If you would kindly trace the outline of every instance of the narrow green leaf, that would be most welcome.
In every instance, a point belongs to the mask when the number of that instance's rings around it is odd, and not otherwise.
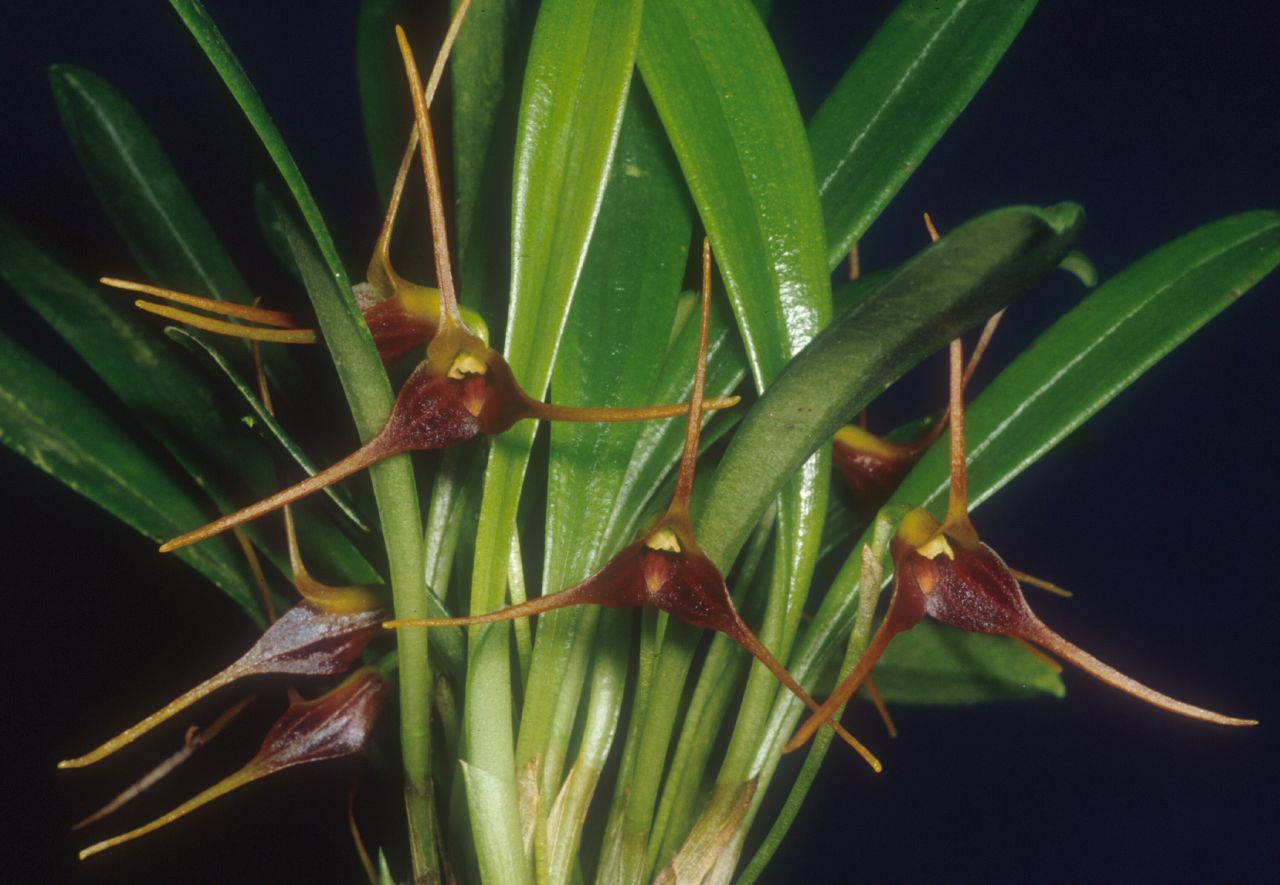
[[[107,82],[91,72],[69,65],[52,66],[49,79],[62,120],[84,171],[109,217],[150,281],[160,285],[228,301],[248,303],[254,296],[171,164],[160,143],[133,106]],[[269,376],[283,391],[301,390],[301,375],[289,351],[272,348],[264,355]]]
[[[252,411],[257,421],[273,437],[296,464],[308,475],[313,475],[318,471],[314,463],[266,408],[252,386],[245,381],[223,353],[198,332],[179,327],[170,327],[165,330],[168,336],[208,361],[215,368],[222,372]],[[337,486],[330,486],[323,491],[353,524],[362,531],[370,531],[369,526],[356,512],[347,495]]]
[[[966,410],[971,504],[976,506],[1033,463],[1221,310],[1225,309],[1280,263],[1280,213],[1259,211],[1233,216],[1202,226],[1151,253],[1107,281],[1052,326],[998,376]],[[903,483],[901,497],[935,508],[946,494],[947,473],[945,453],[931,449]]]
[[[795,360],[748,413],[716,472],[698,530],[702,546],[715,561],[728,565],[781,485],[814,449],[826,442],[839,427],[908,368],[1016,298],[1055,267],[1069,251],[1082,226],[1083,212],[1071,203],[1045,209],[1016,207],[995,211],[960,226],[896,270],[884,285],[831,325]]]
[[[459,274],[464,284],[461,296],[464,303],[486,314],[504,302],[507,269],[500,244],[507,243],[510,217],[508,205],[513,157],[513,133],[510,123],[517,96],[522,48],[518,43],[520,10],[519,0],[476,0],[468,12],[466,21],[457,38],[451,55],[453,110],[453,159],[457,211],[455,220]],[[452,0],[451,7],[456,10],[459,0]]]
[[[916,704],[963,704],[1018,699],[1047,695],[1060,698],[1066,694],[1059,674],[1043,660],[1031,654],[1010,638],[963,632],[926,619],[891,644],[875,668],[876,684],[886,702]]]
[[[402,0],[361,0],[356,27],[356,71],[361,103],[361,115],[370,158],[376,191],[381,205],[386,205],[412,121],[412,112],[406,97],[404,70],[394,37],[394,26],[407,23],[407,4]]]
[[[0,441],[57,479],[153,540],[161,541],[207,519],[195,492],[187,489],[92,401],[4,335],[0,333]],[[243,559],[228,539],[223,538],[182,550],[177,555],[209,579],[259,625],[265,624],[258,595]]]
[[[706,230],[740,324],[757,387],[763,390],[793,354],[799,351],[830,318],[829,282],[822,251],[825,241],[806,139],[788,80],[759,16],[744,0],[713,0],[696,4],[648,0],[637,61],[672,144]]]
[[[910,509],[902,505],[888,505],[877,514],[865,540],[857,549],[857,559],[861,568],[858,581],[858,607],[842,660],[832,684],[837,683],[851,671],[865,652],[872,632],[872,624],[884,582],[886,561],[889,557],[891,544],[901,522]],[[835,736],[832,729],[821,729],[809,745],[804,764],[793,783],[782,808],[750,863],[744,868],[741,879],[744,885],[754,883],[786,835],[798,814]],[[843,715],[846,705],[841,705],[834,715],[837,720]]]
[[[228,89],[268,153],[297,204],[322,256],[326,268],[338,290],[338,300],[355,321],[360,315],[347,282],[345,271],[319,209],[301,173],[255,87],[200,0],[169,0],[171,4]],[[358,425],[362,425],[367,417],[353,402],[353,409]],[[383,418],[374,421],[370,433],[380,428]],[[339,360],[339,354],[334,352],[335,362]],[[345,378],[339,361],[339,372]],[[330,331],[324,329],[327,340]]]
[[[551,391],[555,401],[605,407],[638,406],[653,403],[662,360],[653,358],[666,348],[676,314],[691,234],[691,217],[671,157],[664,151],[656,121],[634,93],[630,98],[599,219],[555,364]],[[617,547],[615,524],[635,517],[620,496],[644,424],[576,424],[564,422],[552,425],[543,570],[544,593],[573,585],[597,570]],[[516,754],[517,769],[539,757],[543,794],[558,790],[577,705],[567,702],[579,696],[590,662],[589,650],[597,615],[576,607],[541,617]]]
[[[154,330],[146,328],[140,314],[124,306],[116,293],[85,283],[10,225],[0,219],[0,277],[56,330],[223,508],[242,502],[248,494],[259,494],[273,486],[269,457],[250,431],[238,422],[238,415],[220,402],[202,376],[192,370]],[[195,521],[178,529],[187,530],[206,521],[202,512]]]
[[[809,138],[826,224],[828,266],[834,268],[842,260],[982,86],[1034,8],[1036,0],[907,0],[900,3],[862,51],[809,123]]]
[[[698,529],[704,548],[716,561],[731,562],[752,526],[789,474],[815,446],[826,444],[837,427],[906,370],[950,339],[1003,307],[1056,267],[1073,245],[1084,215],[1075,205],[1065,204],[1046,210],[1020,206],[991,213],[963,225],[897,269],[881,286],[830,326],[784,372],[747,415],[715,475]],[[857,574],[847,566],[838,579],[842,618],[837,631],[824,614],[837,590],[831,590],[788,664],[793,676],[804,683],[815,666],[812,635],[823,635],[822,658],[829,654],[850,623]],[[798,711],[799,705],[788,692],[776,695],[770,714],[759,730],[754,753],[746,767],[749,777],[758,778],[761,796],[778,763],[783,711]],[[684,678],[672,666],[665,679]],[[753,817],[759,806],[755,801],[747,816]]]
[[[709,237],[741,331],[757,389],[765,391],[785,365],[830,320],[832,307],[821,214],[807,141],[789,81],[757,11],[743,0],[726,0],[689,4],[666,0],[648,0],[637,61],[672,144]],[[779,509],[780,564],[759,633],[762,642],[785,653],[796,627],[816,558],[829,481],[829,453],[823,451],[802,467],[797,463]],[[759,713],[762,719],[777,685],[755,667],[742,704],[742,723],[726,758],[726,769],[737,769]],[[622,783],[619,789],[630,790],[629,829],[633,835],[650,828],[662,767],[640,771],[637,783]],[[679,698],[665,695],[644,725],[654,746],[642,753],[651,758],[664,757]],[[667,684],[687,667],[685,653],[659,664],[658,684]],[[694,632],[672,625],[669,649],[689,650]],[[649,851],[650,870],[656,857]]]
[[[640,2],[577,3],[569,0],[551,0],[540,8],[526,70],[517,142],[513,226],[513,269],[505,355],[516,377],[533,397],[546,392],[560,338],[597,216],[622,119],[640,27]],[[511,700],[505,626],[472,628],[465,717],[469,762],[494,778],[501,789],[468,793],[482,876],[495,881],[523,882],[529,871],[519,836],[510,717]],[[495,439],[486,471],[470,603],[472,614],[494,610],[502,604],[506,573],[505,566],[534,431],[531,421]],[[503,827],[481,827],[481,821],[504,820]],[[518,868],[520,878],[508,878]]]
[[[387,378],[363,320],[352,322],[343,302],[351,297],[349,291],[339,290],[306,236],[283,211],[279,218],[344,385],[362,440],[369,437],[358,416],[375,417],[375,406],[385,406],[388,413],[391,403]],[[405,790],[416,875],[430,875],[437,865],[430,774],[430,707],[432,679],[428,651],[428,631],[397,631],[402,745],[406,783]],[[426,617],[431,610],[424,582],[422,522],[411,460],[407,454],[383,460],[370,469],[388,560],[396,617]]]
[[[54,65],[48,74],[61,118],[94,191],[147,277],[165,286],[241,303],[249,303],[253,296],[157,141],[137,112],[110,84],[90,71],[71,65]]]
[[[966,411],[971,507],[982,502],[1133,381],[1173,347],[1280,264],[1280,212],[1252,212],[1207,224],[1146,256],[1103,285],[1062,318],[996,378]],[[853,618],[859,569],[856,557],[851,557],[835,580],[791,662],[792,674],[804,681],[833,648]],[[897,490],[895,501],[941,511],[946,493],[948,472],[944,445],[933,448]],[[773,710],[767,742],[778,747],[794,727],[801,709],[783,697]],[[1013,653],[985,636],[966,641],[966,652],[988,670],[987,656]],[[910,644],[898,652],[906,665],[912,649]],[[766,785],[772,770],[762,774]]]
[[[199,0],[169,0],[221,78],[266,149],[299,208],[319,255],[290,223],[285,231],[348,401],[361,440],[368,440],[384,426],[393,404],[392,391],[330,235],[308,186],[251,81]],[[415,844],[416,875],[439,875],[432,823],[429,758],[430,676],[426,631],[403,631],[398,640],[400,661],[401,734],[410,813],[411,838]],[[425,617],[428,610],[423,579],[421,518],[410,459],[405,454],[384,460],[370,470],[387,550],[391,583],[397,617]]]

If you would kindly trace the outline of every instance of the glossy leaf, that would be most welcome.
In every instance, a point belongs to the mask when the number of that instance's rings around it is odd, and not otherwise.
[[[1036,5],[1034,0],[906,0],[898,5],[864,48],[819,109],[808,127],[815,171],[825,217],[828,267],[839,264],[982,86]]]
[[[1280,212],[1253,212],[1208,224],[1153,252],[1107,282],[1059,320],[988,386],[966,411],[966,429],[969,440],[969,489],[971,506],[987,498],[1127,386],[1155,362],[1280,263]],[[792,670],[802,680],[832,648],[853,617],[859,568],[852,557],[837,577],[792,660]],[[912,506],[928,506],[941,513],[946,494],[948,473],[944,441],[923,458],[896,493],[894,499]],[[800,709],[783,698],[772,713],[769,741],[779,746],[793,730]],[[966,652],[981,661],[1014,653],[996,637],[973,636],[965,644]],[[972,697],[975,686],[971,682],[953,697],[954,701]],[[1040,399],[1056,399],[1051,410],[1038,411]],[[913,651],[910,645],[898,652],[907,658]],[[979,458],[984,462],[980,472],[973,469]],[[1011,413],[1010,402],[1021,407]]]
[[[516,153],[511,296],[504,356],[528,394],[540,398],[546,391],[564,325],[598,213],[620,126],[639,33],[639,2],[577,3],[572,0],[553,0],[540,8],[525,75]],[[472,628],[465,719],[472,785],[489,784],[489,789],[468,791],[482,876],[497,881],[524,882],[528,873],[516,815],[505,626]],[[473,615],[501,608],[517,507],[535,427],[526,421],[495,440],[486,471],[470,603]],[[504,820],[502,827],[478,825],[489,820]]]
[[[652,0],[646,3],[638,62],[705,227],[738,322],[757,389],[765,391],[788,361],[831,319],[831,299],[821,215],[805,133],[787,77],[758,12],[743,0],[717,0],[695,4]],[[828,485],[829,457],[824,451],[801,469],[798,463],[779,510],[779,535],[784,553],[758,638],[767,646],[785,653],[813,571]],[[638,844],[651,825],[662,768],[655,760],[664,758],[680,700],[675,693],[661,693],[631,736],[645,744],[638,752],[650,762],[636,764],[636,781],[620,781],[619,790],[630,792],[620,874],[625,879],[643,875],[644,848]],[[762,668],[755,668],[742,706],[744,722],[750,723],[779,689]],[[656,682],[662,686],[679,679],[688,662],[683,652],[668,661],[666,651]],[[694,633],[672,625],[673,648],[689,649]],[[742,744],[751,742],[749,724],[738,733]],[[737,751],[731,746],[727,766],[736,766]],[[732,562],[711,554],[722,571]]]
[[[932,704],[963,704],[1044,696],[1063,697],[1066,691],[1058,672],[1010,638],[964,632],[927,620],[896,638],[877,664],[874,673],[877,687],[887,703]]]
[[[1152,252],[1107,281],[1052,326],[985,388],[967,410],[971,506],[976,506],[1025,469],[1138,378],[1156,362],[1280,264],[1280,212],[1250,212],[1209,223]],[[904,500],[920,502],[933,510],[946,494],[946,455],[934,447],[905,481],[899,492]]]
[[[779,488],[811,452],[831,438],[835,430],[911,366],[1007,304],[1056,267],[1071,248],[1082,226],[1083,212],[1071,203],[1048,208],[1014,207],[990,213],[962,225],[903,265],[873,294],[834,322],[799,356],[748,413],[715,474],[698,532],[704,549],[718,562],[730,562]]]
[[[814,447],[827,443],[836,428],[906,370],[964,330],[975,325],[1017,297],[1056,266],[1068,252],[1080,230],[1083,213],[1075,205],[1065,204],[1045,210],[1020,206],[988,214],[962,226],[897,269],[878,289],[836,320],[795,360],[748,413],[716,472],[698,529],[705,549],[713,558],[731,562],[778,488]],[[762,793],[778,762],[779,711],[791,708],[780,695],[760,722],[739,778],[759,778]],[[806,658],[807,639],[788,662],[794,676],[803,681],[809,677],[814,663]],[[673,664],[664,679],[683,678]],[[757,801],[748,812],[749,821],[758,809]]]
[[[646,3],[638,63],[688,184],[739,321],[757,387],[763,390],[793,354],[799,351],[830,318],[829,280],[823,260],[824,236],[807,144],[795,100],[777,54],[756,12],[743,0],[719,0],[694,4],[652,0]]]
[[[244,304],[253,296],[157,141],[137,112],[109,83],[90,71],[71,65],[54,65],[48,73],[62,121],[96,195],[147,276],[161,285]]]
[[[691,236],[691,219],[672,160],[662,145],[655,118],[634,93],[630,98],[599,219],[557,357],[551,388],[555,400],[606,406],[637,406],[654,402],[662,354],[671,335]],[[596,571],[620,547],[617,524],[634,518],[634,503],[623,499],[622,488],[645,423],[591,424],[554,423],[551,432],[543,586],[545,594],[577,583]],[[539,756],[542,792],[558,790],[576,707],[560,699],[580,693],[592,658],[589,652],[599,612],[592,607],[573,607],[541,617],[517,751],[517,768]],[[673,460],[678,450],[670,446],[666,456]],[[683,374],[691,378],[691,362]]]
[[[184,484],[98,406],[6,336],[0,335],[0,441],[28,460],[156,542],[206,517],[195,492]],[[213,543],[182,551],[178,556],[208,578],[255,621],[263,622],[258,594],[239,551],[225,538]]]

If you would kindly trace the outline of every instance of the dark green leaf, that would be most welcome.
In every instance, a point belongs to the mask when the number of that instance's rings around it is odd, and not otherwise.
[[[387,202],[400,158],[412,124],[412,112],[407,97],[404,71],[394,35],[395,24],[406,24],[408,4],[400,0],[361,0],[356,29],[356,67],[361,103],[361,113],[377,193],[382,206]]]
[[[246,304],[253,296],[169,161],[160,144],[134,108],[108,82],[88,71],[69,64],[50,67],[50,81],[63,123],[95,193],[149,279],[156,284]]]
[[[0,440],[31,462],[153,540],[164,540],[207,518],[196,497],[94,403],[11,340],[0,333]],[[257,592],[243,559],[229,539],[221,538],[180,551],[177,555],[207,577],[259,624],[265,623]]]
[[[1104,283],[1045,332],[984,390],[967,410],[966,422],[969,439],[969,479],[971,502],[976,506],[1033,463],[1211,318],[1231,304],[1280,263],[1280,212],[1252,212],[1209,223],[1154,251]],[[936,508],[945,496],[947,484],[946,454],[936,445],[906,479],[898,492],[902,499]]]
[[[927,619],[892,642],[875,669],[876,685],[888,703],[930,704],[961,704],[1044,696],[1063,697],[1066,690],[1058,673],[1045,662],[1008,637],[982,635],[953,629]]]
[[[983,501],[1047,451],[1050,446],[1127,386],[1156,361],[1280,263],[1280,212],[1252,212],[1206,225],[1148,255],[1098,289],[1059,321],[1003,372],[966,412],[971,503]],[[794,675],[803,681],[836,645],[853,619],[859,568],[854,555],[838,575],[790,663]],[[895,499],[911,506],[929,506],[940,513],[947,487],[948,472],[945,440],[931,450],[896,492]],[[1027,651],[995,642],[992,637],[975,637],[965,642],[964,653],[979,673],[1007,667],[1026,673],[1037,664]],[[916,697],[930,702],[971,700],[986,692],[1004,693],[1008,686],[970,681],[952,671],[949,691],[926,698],[917,686]],[[901,666],[913,666],[916,653],[935,666],[941,659],[929,638],[908,642],[915,629],[894,642]],[[800,706],[781,698],[771,718],[768,740],[779,746],[796,722]]]
[[[179,327],[170,327],[166,331],[170,338],[182,344],[209,362],[224,374],[252,411],[256,419],[307,475],[313,475],[318,471],[313,462],[267,409],[259,398],[253,387],[243,379],[227,358],[200,333]],[[355,511],[346,494],[337,486],[330,486],[323,491],[340,509],[355,526],[366,533],[370,528]]]
[[[312,242],[308,242],[291,223],[285,224],[285,233],[302,276],[361,438],[369,439],[384,426],[393,404],[392,392],[331,237],[308,186],[252,83],[199,0],[170,0],[172,4],[224,82],[264,146],[301,211]],[[412,838],[419,849],[413,853],[424,864],[415,874],[438,874],[431,823],[429,758],[430,678],[426,631],[410,631],[397,637],[400,653],[401,728],[409,803],[417,809],[411,815]],[[400,617],[422,617],[428,613],[423,577],[421,520],[411,464],[407,456],[396,456],[377,464],[370,470],[387,549],[396,614]]]
[[[981,87],[1035,6],[1035,0],[905,0],[894,10],[824,102],[809,125],[809,139],[826,222],[828,267],[838,265]]]
[[[0,277],[58,332],[223,508],[243,500],[246,494],[259,494],[274,485],[268,457],[252,433],[239,422],[239,415],[219,402],[202,376],[190,368],[154,330],[145,327],[140,314],[121,305],[124,299],[112,290],[92,287],[70,272],[6,222],[0,220]],[[206,521],[202,513],[194,523],[178,528],[186,530]]]
[[[514,135],[510,123],[519,85],[518,72],[523,49],[518,43],[520,8],[519,0],[477,0],[471,8],[455,43],[450,63],[452,68],[454,171],[457,211],[455,220],[459,274],[463,282],[462,302],[482,312],[497,313],[503,303],[507,283],[505,262],[502,253],[510,220],[509,199]]]
[[[895,271],[882,287],[832,324],[791,364],[746,416],[715,476],[698,532],[704,549],[718,562],[730,563],[762,513],[792,472],[845,422],[901,374],[963,330],[970,328],[1007,304],[1056,267],[1073,245],[1082,224],[1083,212],[1071,203],[1044,210],[1024,206],[999,210],[962,225]]]

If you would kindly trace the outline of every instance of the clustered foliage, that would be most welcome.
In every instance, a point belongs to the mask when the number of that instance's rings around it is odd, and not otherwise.
[[[101,77],[67,65],[50,72],[55,96],[80,160],[147,279],[86,282],[9,224],[0,222],[0,276],[62,335],[136,419],[145,440],[13,341],[0,335],[0,439],[191,565],[265,628],[260,640],[231,666],[66,768],[95,764],[213,693],[255,676],[258,687],[85,825],[95,825],[189,758],[258,696],[283,685],[290,701],[247,766],[153,822],[88,847],[83,857],[145,834],[244,784],[292,766],[356,756],[370,745],[378,717],[398,717],[400,769],[377,772],[404,782],[407,840],[366,853],[353,818],[354,841],[370,879],[525,881],[753,881],[775,851],[837,732],[878,770],[873,752],[837,724],[859,687],[880,708],[921,700],[921,679],[947,686],[943,703],[1063,694],[1058,665],[1032,643],[1161,708],[1227,725],[1253,724],[1171,699],[1111,669],[1048,629],[1029,609],[1019,584],[1039,585],[978,540],[968,509],[1002,487],[1280,262],[1280,212],[1253,212],[1214,221],[1162,247],[1099,285],[1077,245],[1084,214],[1075,204],[1008,207],[955,226],[901,265],[859,269],[857,242],[997,64],[1035,3],[901,2],[805,127],[759,8],[743,0],[543,0],[524,29],[518,0],[463,0],[425,84],[404,31],[395,0],[364,0],[359,21],[360,80],[375,178],[389,208],[362,282],[353,284],[301,172],[244,69],[199,0],[170,0],[272,161],[255,199],[266,239],[309,297],[310,312],[255,300],[139,114]],[[1003,309],[1061,267],[1093,289],[965,406],[966,385]],[[901,376],[951,341],[951,399],[941,417],[882,439],[849,421]],[[349,411],[363,446],[328,466],[292,428],[289,404],[307,400],[315,371],[335,372],[347,403],[313,401],[337,423]],[[430,112],[447,56],[451,70],[454,217],[447,218]],[[392,262],[427,253],[428,240],[397,220],[402,199],[429,204],[434,286],[408,281]],[[756,821],[781,756],[815,738],[779,818]],[[692,248],[704,234],[700,296],[682,291]],[[492,228],[491,217],[511,218],[509,279]],[[334,484],[368,467],[374,499]],[[111,289],[140,293],[139,308],[180,324],[163,330]],[[960,336],[988,322],[967,368]],[[767,834],[755,857],[743,857],[751,828]],[[876,604],[887,578],[894,589],[876,630]],[[849,261],[853,279],[832,287],[832,274]]]

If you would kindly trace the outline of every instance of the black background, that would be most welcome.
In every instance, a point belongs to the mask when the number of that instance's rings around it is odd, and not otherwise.
[[[902,881],[1271,881],[1276,869],[1273,628],[1278,610],[1274,503],[1280,487],[1275,343],[1280,285],[1274,277],[1243,298],[1087,425],[1087,435],[1043,460],[976,516],[984,537],[1018,565],[1077,590],[1075,600],[1032,598],[1042,616],[1065,635],[1139,678],[1193,702],[1263,721],[1247,732],[1220,729],[1150,710],[1076,673],[1067,674],[1069,699],[961,709],[895,709],[902,737],[889,743],[867,718],[861,729],[884,758],[888,772],[875,778],[837,751],[766,879]],[[8,622],[4,797],[5,868],[19,881],[358,881],[342,825],[341,775],[288,777],[258,786],[146,841],[78,867],[67,826],[153,760],[145,748],[108,773],[57,773],[53,766],[197,680],[252,639],[252,628],[192,573],[7,451],[0,453],[7,518],[3,544]],[[1094,2],[1044,3],[983,90],[862,243],[866,267],[900,259],[920,246],[919,212],[929,208],[944,227],[1003,204],[1076,199],[1090,214],[1081,245],[1107,277],[1154,247],[1204,222],[1241,210],[1280,207],[1277,50],[1280,19],[1267,1],[1210,5]],[[256,237],[248,194],[255,170],[233,110],[164,4],[8,3],[0,17],[5,118],[0,203],[53,238],[87,272],[120,265],[124,251],[98,208],[58,123],[43,69],[52,62],[74,62],[106,76],[140,107],[251,280],[280,283]],[[353,76],[354,4],[209,2],[284,133],[340,242],[364,247],[380,213],[370,183]],[[780,4],[771,24],[808,116],[891,3]],[[1080,294],[1065,274],[1011,313],[995,346],[986,377]],[[153,812],[246,757],[271,714],[267,710],[156,803]],[[941,398],[937,361],[909,377],[904,398],[872,413],[882,428]],[[69,359],[14,299],[0,300],[3,324],[52,362]]]

